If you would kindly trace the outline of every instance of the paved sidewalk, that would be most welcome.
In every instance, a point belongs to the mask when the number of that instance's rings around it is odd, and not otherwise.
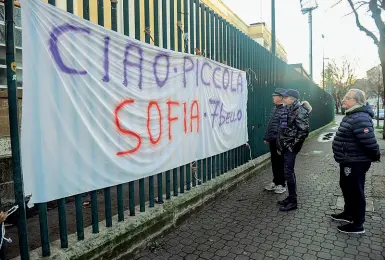
[[[336,228],[339,224],[330,220],[329,215],[335,212],[339,212],[337,200],[342,197],[338,182],[339,178],[338,166],[334,161],[331,148],[331,140],[322,140],[322,137],[313,139],[303,148],[298,158],[296,167],[298,188],[299,209],[293,212],[283,213],[278,211],[277,200],[285,198],[286,194],[278,195],[263,191],[264,186],[272,179],[271,169],[266,170],[248,182],[243,184],[231,193],[206,206],[203,210],[169,234],[155,242],[137,255],[134,259],[208,259],[212,260],[241,259],[356,259],[362,260],[369,259],[385,259],[385,156],[382,157],[382,162],[373,165],[367,176],[367,193],[368,207],[373,211],[367,212],[366,231],[365,235],[347,235],[338,232]],[[335,132],[337,128],[332,126],[323,133]],[[385,149],[385,142],[381,142],[383,149]]]

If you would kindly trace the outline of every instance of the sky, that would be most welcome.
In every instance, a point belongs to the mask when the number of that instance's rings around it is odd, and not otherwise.
[[[346,0],[336,6],[331,8],[338,0],[318,0],[318,9],[313,11],[313,77],[315,82],[319,83],[321,79],[323,50],[324,48],[325,58],[335,59],[338,65],[344,56],[355,64],[356,74],[359,78],[365,77],[366,71],[379,64],[378,51],[372,40],[356,27],[354,15],[351,14],[351,9]],[[288,63],[302,63],[305,69],[309,72],[309,33],[308,16],[301,13],[300,0],[275,0],[276,10],[276,35],[278,39],[285,47],[288,57]],[[232,10],[244,21],[248,24],[256,22],[265,22],[268,27],[271,28],[271,0],[223,0],[224,3]],[[377,31],[374,23],[369,15],[364,8],[359,10],[361,23],[370,30],[374,32]],[[323,33],[325,38],[321,39]],[[325,60],[326,65],[329,60]]]

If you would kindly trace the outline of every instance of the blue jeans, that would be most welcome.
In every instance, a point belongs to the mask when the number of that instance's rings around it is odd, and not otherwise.
[[[297,200],[297,191],[296,182],[295,169],[294,171],[295,166],[295,162],[297,154],[286,149],[285,148],[283,152],[282,152],[284,164],[284,170],[285,178],[286,180],[289,193],[289,197],[290,201],[296,202]]]

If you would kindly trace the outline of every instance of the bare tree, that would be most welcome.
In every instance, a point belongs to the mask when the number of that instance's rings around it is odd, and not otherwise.
[[[382,77],[382,86],[385,87],[385,76],[384,78],[385,72],[385,24],[380,14],[385,10],[385,0],[346,0],[349,4],[355,17],[356,26],[369,37],[371,38],[378,49],[378,52],[381,63]],[[379,36],[374,33],[361,24],[360,19],[358,12],[358,8],[359,9],[363,7],[366,7],[376,26],[378,31],[377,33]],[[385,131],[383,131],[383,137],[385,140]],[[337,4],[343,1],[342,0],[338,0]],[[383,91],[383,96],[385,93],[385,91]],[[385,97],[382,98],[385,99]]]
[[[333,85],[332,93],[335,103],[336,113],[343,112],[342,105],[342,100],[345,95],[349,89],[353,86],[357,79],[355,72],[355,66],[356,62],[348,60],[346,57],[342,57],[342,62],[338,63],[334,60],[330,62],[325,70],[325,79]]]

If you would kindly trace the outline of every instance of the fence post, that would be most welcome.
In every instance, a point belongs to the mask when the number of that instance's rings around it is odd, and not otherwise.
[[[21,169],[20,150],[18,117],[17,98],[16,75],[15,50],[14,33],[14,0],[5,0],[5,10],[6,54],[7,76],[8,103],[9,105],[9,117],[10,131],[12,155],[12,163],[14,187],[15,199],[16,204],[19,206],[18,229],[20,252],[21,259],[25,260],[30,258],[29,253],[28,236],[27,232],[26,213],[24,195],[23,178]]]

